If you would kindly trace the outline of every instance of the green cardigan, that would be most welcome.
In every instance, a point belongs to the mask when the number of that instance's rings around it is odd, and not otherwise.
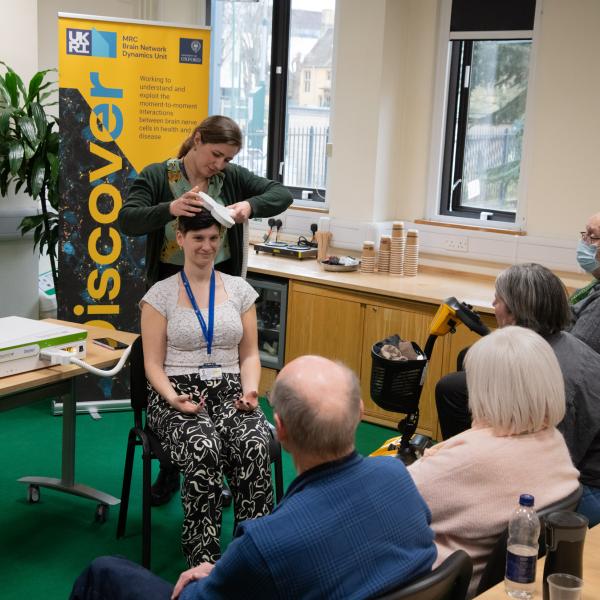
[[[147,235],[146,252],[146,271],[148,287],[158,280],[159,258],[163,242],[165,225],[174,218],[169,211],[170,204],[174,199],[169,186],[167,175],[167,161],[149,165],[143,169],[133,183],[118,216],[118,222],[122,233],[131,236]],[[221,195],[227,206],[247,199],[252,209],[252,217],[269,217],[277,215],[286,210],[292,203],[292,195],[282,184],[256,175],[239,165],[230,164],[223,170],[224,180]],[[240,275],[241,265],[243,228],[241,224],[236,224],[227,232],[232,260],[231,275]]]

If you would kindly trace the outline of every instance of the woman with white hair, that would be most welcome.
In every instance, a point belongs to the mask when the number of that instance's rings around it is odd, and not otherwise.
[[[465,364],[470,407],[473,421],[472,428],[429,449],[422,458],[411,465],[409,470],[419,490],[432,512],[432,527],[435,533],[438,556],[435,567],[457,549],[464,549],[473,558],[474,568],[470,589],[471,594],[476,590],[483,568],[496,541],[506,526],[520,494],[527,493],[534,495],[536,509],[542,508],[567,496],[578,487],[578,472],[573,465],[563,437],[555,427],[565,415],[565,390],[560,367],[552,348],[541,336],[530,329],[514,326],[506,326],[481,339],[468,350]]]

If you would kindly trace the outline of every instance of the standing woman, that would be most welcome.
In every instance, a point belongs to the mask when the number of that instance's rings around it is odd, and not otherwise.
[[[183,256],[176,242],[175,217],[193,216],[201,210],[203,203],[193,192],[205,192],[222,205],[230,207],[233,218],[237,224],[228,231],[215,262],[219,271],[240,276],[243,251],[242,244],[242,223],[252,217],[272,217],[284,211],[292,204],[292,194],[281,184],[256,175],[243,167],[229,163],[242,148],[242,134],[238,125],[228,117],[216,115],[207,118],[198,125],[183,143],[176,158],[149,165],[143,169],[133,183],[118,218],[120,229],[126,235],[148,235],[146,251],[146,272],[149,286],[181,269]]]
[[[255,306],[256,292],[244,279],[215,271],[214,261],[220,249],[222,230],[207,210],[203,210],[192,217],[179,217],[175,241],[183,251],[185,259],[183,271],[155,284],[141,300],[141,325],[145,369],[150,389],[147,417],[149,425],[158,437],[165,452],[183,474],[182,499],[184,514],[182,545],[189,566],[205,561],[213,563],[220,557],[219,538],[220,533],[222,472],[226,473],[233,496],[236,522],[269,514],[273,504],[269,456],[270,433],[266,419],[258,406],[258,389],[260,370]]]
[[[221,204],[229,207],[237,224],[228,230],[215,261],[217,271],[240,276],[243,256],[243,222],[252,217],[270,217],[285,211],[292,202],[292,194],[279,183],[255,175],[241,166],[229,164],[242,147],[242,134],[238,125],[228,117],[216,115],[207,118],[198,125],[183,143],[176,158],[149,165],[143,169],[133,183],[118,218],[120,229],[126,235],[147,235],[145,267],[148,287],[160,280],[179,272],[183,264],[183,253],[176,240],[175,218],[183,216],[192,217],[202,209],[202,202],[194,192],[204,192]],[[172,465],[161,463],[159,476],[152,486],[151,503],[156,506],[167,503],[179,486],[179,473]]]

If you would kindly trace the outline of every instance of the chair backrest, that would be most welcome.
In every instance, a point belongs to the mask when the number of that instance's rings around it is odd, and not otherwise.
[[[464,600],[468,589],[472,574],[472,562],[470,557],[464,550],[457,550],[452,554],[436,568],[398,590],[390,592],[378,598],[378,600]]]
[[[143,427],[142,418],[143,411],[147,408],[148,398],[147,384],[144,365],[144,359],[142,341],[141,336],[138,336],[133,343],[129,359],[130,363],[130,387],[131,403],[134,414],[134,420],[137,427]]]
[[[477,590],[477,596],[504,579],[505,571],[506,551],[508,539],[508,525],[495,544],[484,569]],[[537,511],[541,524],[539,542],[539,550],[538,557],[544,556],[546,551],[545,542],[544,520],[546,516],[553,512],[563,510],[575,510],[581,497],[583,489],[580,484],[577,489],[566,497]]]

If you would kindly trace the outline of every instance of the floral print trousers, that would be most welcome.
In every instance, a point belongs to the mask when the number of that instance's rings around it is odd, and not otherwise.
[[[224,373],[221,380],[204,381],[196,374],[169,376],[170,381],[179,394],[192,394],[197,399],[202,398],[206,404],[199,413],[191,415],[173,409],[148,383],[149,397],[147,423],[159,439],[163,449],[172,462],[183,473],[183,484],[181,490],[184,518],[182,533],[182,549],[190,567],[205,561],[213,563],[220,557],[221,497],[224,474],[227,478],[233,497],[235,522],[267,515],[272,510],[273,504],[269,450],[270,431],[265,416],[259,408],[249,413],[237,410],[233,402],[243,394],[239,374]]]

